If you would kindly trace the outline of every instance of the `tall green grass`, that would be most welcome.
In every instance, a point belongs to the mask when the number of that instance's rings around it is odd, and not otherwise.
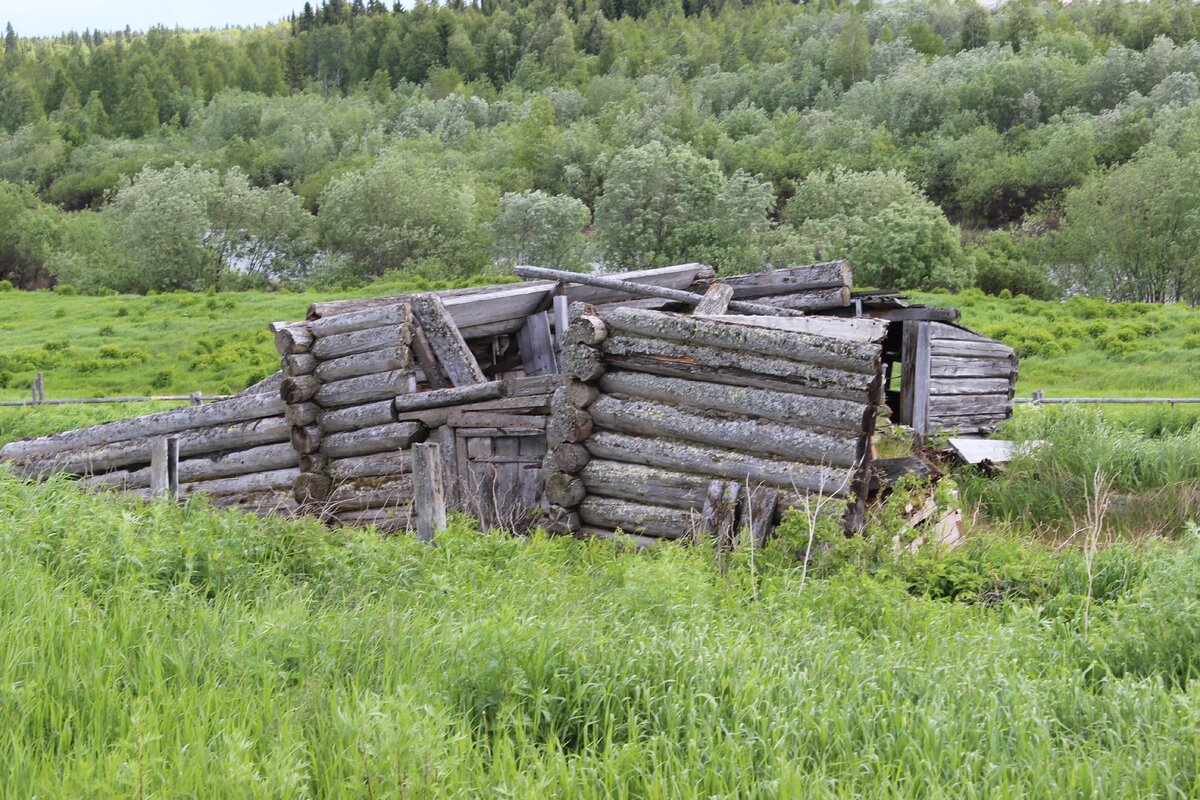
[[[622,555],[608,543],[485,535],[456,523],[432,549],[407,539],[215,512],[201,504],[148,506],[81,492],[63,480],[31,486],[0,477],[0,797],[382,798],[387,797],[945,797],[949,798],[1190,797],[1200,793],[1200,704],[1192,687],[1200,645],[1200,548],[1195,533],[1180,545],[1113,550],[1113,571],[1124,575],[1096,602],[1088,636],[1079,622],[1077,571],[1063,570],[1042,599],[954,603],[914,596],[914,582],[847,572],[801,584],[799,565],[783,545],[721,565],[700,548]],[[954,563],[967,574],[1010,547],[1002,561],[1046,558],[1046,550],[979,540]]]

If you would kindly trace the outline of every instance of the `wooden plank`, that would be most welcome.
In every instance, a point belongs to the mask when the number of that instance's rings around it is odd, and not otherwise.
[[[413,298],[412,305],[413,313],[420,330],[425,336],[439,364],[454,387],[487,382],[472,353],[441,300],[436,295],[421,295]]]
[[[503,380],[504,388],[504,395],[508,397],[519,397],[544,394],[548,395],[562,384],[563,378],[559,375],[552,375],[548,376],[520,377]]]
[[[998,359],[945,357],[933,355],[930,362],[930,378],[1010,378],[1015,383],[1017,372],[1017,366],[1015,357]]]
[[[715,541],[717,547],[723,549],[732,549],[734,536],[735,517],[740,489],[740,483],[717,479],[711,481],[707,489],[698,535]]]
[[[727,283],[718,282],[711,285],[701,300],[696,306],[694,313],[698,315],[722,315],[726,313],[730,301],[735,293],[733,287]]]
[[[852,286],[852,274],[848,262],[840,260],[772,270],[764,272],[718,278],[718,283],[727,284],[733,288],[735,298],[759,298],[822,289],[848,287]]]
[[[1005,463],[1013,458],[1015,450],[1014,442],[1005,440],[995,440],[972,438],[950,438],[948,444],[953,451],[968,464],[978,464],[986,460],[995,464]]]
[[[742,494],[741,508],[739,513],[740,527],[739,536],[736,543],[738,547],[752,546],[757,549],[764,548],[773,529],[779,502],[780,492],[776,489],[764,486],[754,486]]]
[[[461,508],[460,485],[460,478],[456,448],[455,428],[443,425],[432,432],[428,440],[439,443],[443,472],[443,488],[447,506],[451,508]]]
[[[1003,413],[1011,406],[1011,400],[1007,393],[1002,394],[972,395],[947,395],[932,397],[929,402],[929,416],[964,415],[990,415],[998,413]]]
[[[444,485],[444,475],[440,445],[433,442],[415,444],[412,449],[413,483],[413,504],[417,535],[420,540],[432,543],[436,533],[446,529],[446,509]]]
[[[915,306],[917,307],[887,308],[868,308],[867,313],[873,318],[896,322],[915,320],[946,322],[955,322],[961,317],[961,311],[954,308],[947,308]]]
[[[1002,359],[1013,355],[1014,351],[1009,347],[999,342],[988,340],[981,341],[957,339],[943,339],[932,342],[931,354],[943,357],[958,357]],[[938,323],[917,323],[927,325],[932,325]]]
[[[178,496],[179,490],[179,443],[177,437],[169,435],[155,438],[152,443],[150,471],[150,491],[152,497],[172,499]]]
[[[1006,377],[980,379],[974,378],[931,378],[930,385],[930,396],[988,394],[1007,393],[1013,387],[1013,383]]]
[[[559,370],[555,352],[555,345],[551,330],[549,314],[543,311],[528,316],[524,324],[517,335],[517,343],[525,373],[529,376],[536,376],[557,374]]]
[[[569,307],[571,300],[564,294],[556,294],[553,299],[552,309],[554,325],[556,358],[560,364],[565,340],[565,335],[569,322]]]
[[[939,321],[932,324],[931,331],[931,339],[935,341],[956,340],[982,342],[991,342],[995,341],[976,332],[960,326],[948,324]]]
[[[545,415],[550,409],[550,398],[546,395],[536,396],[504,398],[460,405],[405,412],[397,415],[397,421],[417,421],[431,428],[446,425],[454,413],[466,411],[483,411],[506,412],[517,414],[536,414]]]

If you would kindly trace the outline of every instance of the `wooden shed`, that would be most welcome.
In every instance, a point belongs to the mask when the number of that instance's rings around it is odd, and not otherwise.
[[[925,433],[941,429],[985,433],[1011,414],[1017,362],[1010,348],[956,325],[957,311],[910,306],[895,292],[853,292],[848,264],[834,262],[718,279],[710,268],[695,263],[605,277],[550,273],[551,279],[459,290],[313,304],[303,321],[274,323],[281,373],[229,400],[8,444],[0,454],[21,475],[68,472],[94,485],[149,495],[151,450],[156,436],[178,440],[180,496],[207,495],[217,504],[265,514],[314,514],[332,523],[406,529],[412,518],[411,445],[424,441],[439,442],[449,502],[491,527],[518,529],[539,523],[556,532],[597,536],[634,535],[635,541],[711,537],[732,546],[742,530],[763,542],[784,508],[816,500],[841,513],[848,531],[860,529],[873,456],[872,437],[881,415]]]

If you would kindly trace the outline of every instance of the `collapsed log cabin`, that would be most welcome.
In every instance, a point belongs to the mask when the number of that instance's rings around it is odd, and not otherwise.
[[[957,325],[957,310],[910,305],[896,292],[853,292],[849,266],[843,261],[723,278],[699,263],[600,277],[519,267],[524,283],[313,304],[305,320],[272,324],[281,372],[229,400],[134,418],[5,445],[0,458],[26,478],[65,471],[93,486],[152,496],[151,451],[156,436],[177,437],[179,496],[206,495],[216,504],[263,514],[313,514],[333,524],[378,526],[388,532],[409,529],[413,516],[412,445],[439,442],[448,504],[475,516],[485,528],[522,529],[538,523],[557,533],[621,538],[643,546],[663,539],[711,539],[734,547],[744,534],[763,544],[785,508],[815,500],[841,513],[847,531],[860,530],[871,480],[873,431],[881,416],[925,434],[941,430],[984,434],[1011,415],[1018,363],[1011,348]]]

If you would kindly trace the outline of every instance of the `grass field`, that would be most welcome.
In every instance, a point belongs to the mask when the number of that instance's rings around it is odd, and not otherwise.
[[[1184,409],[1047,409],[1021,409],[1004,434],[1043,444],[996,479],[968,469],[954,473],[968,511],[968,543],[958,550],[896,555],[891,544],[903,495],[872,513],[866,538],[847,540],[831,528],[816,535],[821,548],[807,567],[797,556],[809,543],[801,518],[788,518],[769,549],[721,558],[705,548],[622,554],[609,543],[479,533],[468,519],[456,519],[434,549],[400,537],[215,511],[202,502],[148,505],[81,491],[63,479],[37,485],[0,479],[0,798],[382,798],[417,797],[618,798],[763,797],[1028,798],[1195,797],[1200,784],[1200,415]],[[79,395],[234,390],[274,368],[275,354],[262,326],[273,318],[300,318],[312,296],[293,295],[187,296],[101,299],[18,294],[0,336],[0,350],[58,354],[46,386],[74,385]],[[1109,309],[967,296],[921,298],[964,308],[964,323],[1010,341],[1022,352],[1022,388],[1056,394],[1200,395],[1194,310],[1150,306]],[[161,404],[0,409],[0,442],[158,409]],[[1087,494],[1098,471],[1111,482],[1114,504],[1092,547],[1085,527]],[[147,357],[106,357],[115,340]],[[145,385],[169,368],[173,384]]]

